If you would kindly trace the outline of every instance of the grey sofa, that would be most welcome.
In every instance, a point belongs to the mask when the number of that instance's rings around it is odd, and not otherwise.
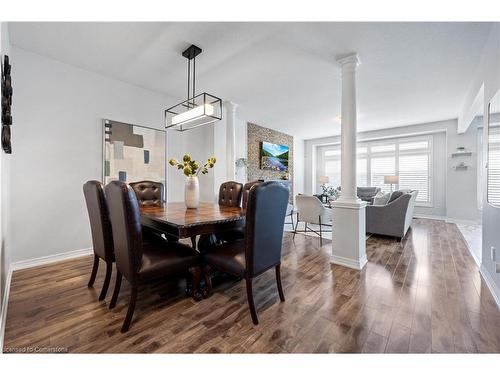
[[[366,232],[375,234],[379,234],[397,237],[401,239],[404,238],[412,222],[415,203],[418,191],[414,190],[412,191],[396,192],[392,193],[399,196],[385,205],[370,205],[366,207]]]
[[[358,198],[370,204],[373,204],[374,197],[378,194],[377,193],[381,191],[381,189],[377,187],[357,187],[357,194]],[[337,190],[341,191],[341,187],[338,187]]]

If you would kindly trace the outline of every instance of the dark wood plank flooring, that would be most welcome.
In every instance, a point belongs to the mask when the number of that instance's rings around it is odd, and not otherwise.
[[[440,221],[417,219],[402,246],[392,238],[373,236],[367,240],[368,265],[361,272],[330,264],[331,242],[326,240],[321,249],[317,238],[298,234],[294,242],[290,233],[285,234],[282,273],[286,302],[280,304],[273,272],[269,272],[256,279],[255,295],[261,325],[253,326],[247,306],[244,281],[225,280],[215,287],[213,296],[198,303],[183,295],[184,281],[162,280],[141,289],[131,329],[126,335],[120,333],[130,290],[125,281],[116,309],[108,310],[111,290],[103,303],[97,300],[104,276],[104,266],[100,268],[94,290],[86,287],[92,264],[92,256],[14,272],[11,286],[4,344],[4,351],[25,347],[52,348],[57,347],[69,352],[112,353],[140,352],[197,353],[345,353],[401,353],[500,352],[500,313],[475,264],[457,227]]]

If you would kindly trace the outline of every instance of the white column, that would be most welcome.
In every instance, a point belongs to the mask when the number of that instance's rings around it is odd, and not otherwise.
[[[341,69],[342,83],[341,114],[341,195],[337,201],[333,203],[332,254],[331,263],[361,270],[367,262],[366,253],[366,234],[365,211],[366,203],[357,198],[356,187],[356,155],[357,121],[355,75],[359,60],[357,54],[352,54],[336,59]]]
[[[235,153],[235,134],[236,114],[237,104],[229,101],[225,102],[226,116],[226,170],[227,180],[235,180],[235,164],[236,160]]]

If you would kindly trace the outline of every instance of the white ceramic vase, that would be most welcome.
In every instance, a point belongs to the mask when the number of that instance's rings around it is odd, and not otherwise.
[[[185,201],[186,207],[190,209],[194,209],[199,207],[199,181],[197,176],[192,177],[187,177],[185,183]]]

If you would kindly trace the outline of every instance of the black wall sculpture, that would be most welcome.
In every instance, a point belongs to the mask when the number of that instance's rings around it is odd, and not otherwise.
[[[11,66],[9,62],[9,57],[5,54],[2,68],[1,87],[1,103],[2,115],[1,119],[2,125],[1,141],[3,150],[8,154],[12,154],[11,139],[11,131],[10,126],[12,125],[11,104],[12,106],[12,91],[11,70]]]

